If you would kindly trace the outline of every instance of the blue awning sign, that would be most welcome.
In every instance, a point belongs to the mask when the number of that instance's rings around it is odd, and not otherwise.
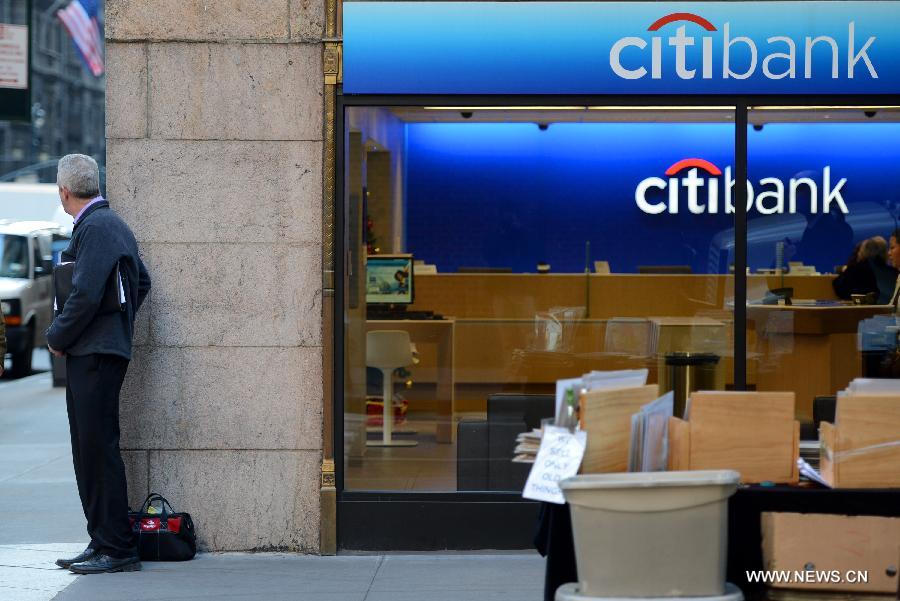
[[[433,94],[900,94],[900,2],[790,2],[348,2],[344,4],[344,93]]]

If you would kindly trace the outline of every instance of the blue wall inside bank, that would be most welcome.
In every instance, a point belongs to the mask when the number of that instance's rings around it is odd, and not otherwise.
[[[697,273],[723,273],[732,259],[733,216],[724,214],[720,180],[720,214],[693,215],[686,210],[684,190],[679,214],[647,215],[636,206],[633,193],[639,181],[652,176],[666,178],[663,171],[679,160],[698,156],[722,168],[733,165],[733,126],[725,124],[555,123],[543,132],[534,124],[430,123],[408,125],[406,249],[446,273],[463,266],[511,267],[515,272],[532,272],[539,261],[550,263],[553,272],[581,272],[585,264],[585,242],[591,242],[591,260],[608,260],[614,272],[635,272],[638,265],[687,264]],[[894,227],[893,211],[900,200],[897,166],[900,162],[900,124],[870,123],[830,124],[768,124],[760,131],[749,129],[749,179],[755,183],[768,176],[787,182],[792,177],[811,177],[822,189],[823,167],[831,167],[832,187],[846,177],[841,193],[850,211],[846,218],[810,213],[808,195],[801,193],[796,214],[763,215],[751,210],[749,259],[752,268],[773,266],[775,242],[781,239],[787,243],[786,260],[801,260],[827,272],[847,258],[855,241],[877,234],[887,236]],[[661,190],[650,201],[666,200]]]

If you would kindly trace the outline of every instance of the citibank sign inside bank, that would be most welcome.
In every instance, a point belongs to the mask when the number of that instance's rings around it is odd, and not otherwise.
[[[780,35],[766,37],[764,47],[733,28],[730,22],[724,22],[721,33],[710,21],[694,13],[672,13],[657,20],[648,27],[648,31],[655,32],[672,23],[685,22],[708,33],[699,37],[688,35],[686,25],[678,26],[666,42],[674,56],[675,74],[679,79],[690,80],[698,76],[703,79],[712,79],[719,74],[722,79],[747,79],[756,73],[760,64],[763,77],[772,80],[801,78],[805,79],[822,78],[839,79],[843,72],[848,80],[862,74],[877,80],[878,74],[868,54],[877,36],[866,37],[856,31],[855,22],[849,21],[844,39],[825,35],[804,37],[798,40],[788,36]],[[661,79],[672,75],[663,72],[664,60],[663,37],[651,36],[649,57],[646,51],[648,41],[641,37],[623,37],[612,45],[609,55],[609,63],[613,72],[622,79],[635,80],[644,78]],[[721,70],[714,74],[713,61],[714,37],[719,37],[721,45]],[[830,58],[828,67],[820,65],[817,72],[813,67],[814,52],[818,56]],[[733,53],[737,51],[749,59],[736,66]]]
[[[709,161],[698,158],[687,158],[674,163],[664,173],[670,178],[649,177],[638,183],[635,192],[635,201],[639,209],[645,213],[655,215],[664,213],[677,214],[683,209],[693,214],[716,214],[721,211],[727,214],[735,213],[732,192],[735,182],[731,177],[731,167],[727,166],[724,171]],[[833,185],[830,166],[825,166],[819,178],[804,177],[792,178],[786,184],[780,179],[772,177],[763,178],[757,183],[758,195],[751,182],[747,181],[747,211],[755,210],[761,214],[771,214],[796,213],[800,193],[808,194],[809,210],[811,214],[830,212],[833,207],[845,214],[849,212],[842,194],[842,188],[847,182],[846,178],[841,178]],[[646,195],[652,190],[667,191],[667,200],[650,201]],[[719,203],[720,177],[723,182],[723,204]],[[698,175],[701,170],[708,174],[706,179]]]

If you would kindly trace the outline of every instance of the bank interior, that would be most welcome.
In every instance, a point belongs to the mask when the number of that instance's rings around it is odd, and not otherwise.
[[[349,106],[345,111],[343,165],[345,254],[343,358],[344,489],[393,491],[522,490],[530,465],[513,463],[516,435],[553,416],[555,382],[597,370],[646,369],[661,392],[683,384],[679,361],[695,362],[693,388],[734,389],[735,107],[494,106]],[[878,236],[888,241],[900,215],[900,184],[895,176],[900,157],[900,107],[752,107],[747,131],[748,167],[746,388],[795,392],[797,419],[810,429],[815,398],[835,395],[856,377],[886,375],[894,368],[880,344],[895,281],[881,277],[878,298],[839,298],[832,283],[863,241]],[[383,401],[385,372],[393,398],[386,426]],[[403,334],[373,339],[378,331]]]

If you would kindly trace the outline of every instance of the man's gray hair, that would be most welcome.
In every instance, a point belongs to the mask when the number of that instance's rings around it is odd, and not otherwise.
[[[872,258],[880,258],[886,261],[887,255],[887,251],[888,245],[884,238],[880,236],[876,236],[865,240],[861,243],[858,256],[859,260],[866,260]]]
[[[90,156],[79,154],[70,154],[61,158],[58,164],[57,183],[59,187],[66,187],[75,197],[91,199],[99,195],[99,170],[97,162]]]

